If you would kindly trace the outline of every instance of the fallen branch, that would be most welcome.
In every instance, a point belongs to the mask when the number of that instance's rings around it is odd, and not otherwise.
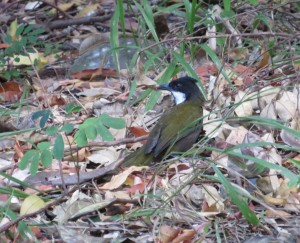
[[[65,149],[65,152],[73,151],[74,150],[78,150],[85,147],[107,147],[120,145],[124,144],[133,143],[145,140],[148,138],[148,135],[144,135],[144,136],[130,138],[126,138],[114,141],[98,142],[91,142],[89,143],[85,146],[80,147],[76,145],[71,146]]]
[[[42,24],[38,24],[34,25],[34,28],[37,29],[43,29],[47,31],[50,31],[54,29],[58,29],[63,28],[74,25],[90,24],[97,23],[97,22],[102,23],[107,20],[111,19],[111,15],[103,15],[105,16],[95,17],[85,17],[73,19],[68,19],[52,21],[53,22]]]

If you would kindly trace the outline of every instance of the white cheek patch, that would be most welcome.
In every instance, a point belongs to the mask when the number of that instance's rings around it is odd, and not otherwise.
[[[185,102],[186,98],[186,95],[184,93],[176,91],[171,91],[173,96],[175,100],[176,105],[180,104],[181,103]]]

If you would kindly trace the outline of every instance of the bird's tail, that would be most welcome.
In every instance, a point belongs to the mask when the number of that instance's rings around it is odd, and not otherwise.
[[[124,165],[125,167],[136,166],[148,166],[152,162],[154,158],[152,153],[146,155],[145,152],[145,146],[144,146],[139,149],[125,157],[124,161]]]

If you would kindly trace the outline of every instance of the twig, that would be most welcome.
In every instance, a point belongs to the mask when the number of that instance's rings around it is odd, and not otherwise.
[[[73,17],[64,11],[54,4],[53,4],[50,2],[43,0],[38,0],[40,1],[47,5],[52,6],[50,7],[54,8],[64,16],[69,19],[73,19]]]
[[[69,147],[65,149],[65,152],[70,152],[68,151],[77,150],[86,147],[104,147],[115,146],[124,144],[133,143],[145,140],[148,138],[148,135],[144,135],[136,138],[126,138],[114,141],[104,142],[91,142],[85,146],[80,147],[76,145]]]
[[[90,24],[99,22],[102,23],[107,20],[111,19],[111,15],[103,15],[105,16],[97,17],[86,17],[73,19],[61,20],[57,20],[50,23],[42,24],[38,24],[34,25],[34,28],[37,29],[44,29],[47,31],[54,29],[64,28],[68,26],[86,24]]]
[[[262,32],[258,33],[251,33],[231,34],[225,34],[206,36],[202,36],[188,37],[178,38],[166,39],[148,46],[142,49],[140,52],[144,52],[144,51],[165,43],[177,41],[178,43],[186,41],[198,40],[202,39],[219,38],[241,37],[261,37],[266,36],[279,37],[291,39],[295,40],[300,39],[300,33],[293,34],[289,34],[282,32],[277,33],[271,32]]]

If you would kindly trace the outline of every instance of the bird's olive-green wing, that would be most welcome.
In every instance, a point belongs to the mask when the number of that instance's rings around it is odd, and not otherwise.
[[[151,132],[147,140],[147,142],[145,146],[145,154],[147,154],[151,153],[158,143],[159,140],[161,135],[161,131],[163,128],[162,126],[156,125]]]
[[[202,109],[201,105],[197,102],[186,102],[172,108],[169,112],[165,113],[160,119],[157,126],[154,127],[149,136],[148,141],[149,141],[146,145],[146,153],[153,152],[154,157],[156,157],[168,147],[172,145],[177,141],[194,131],[190,128],[197,126],[193,122],[202,116]]]

